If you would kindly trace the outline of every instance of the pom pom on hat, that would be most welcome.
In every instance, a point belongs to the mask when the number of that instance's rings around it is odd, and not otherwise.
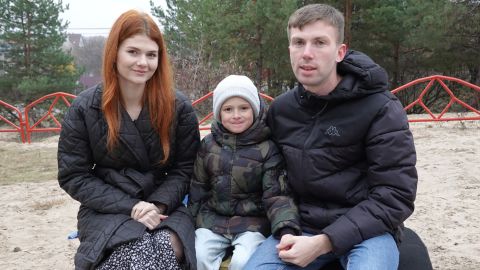
[[[213,93],[213,111],[215,120],[220,120],[220,113],[221,107],[226,100],[232,97],[240,97],[248,101],[252,107],[254,114],[255,119],[259,115],[260,105],[260,100],[257,88],[255,86],[251,80],[247,77],[242,75],[229,75],[220,82],[215,89]]]

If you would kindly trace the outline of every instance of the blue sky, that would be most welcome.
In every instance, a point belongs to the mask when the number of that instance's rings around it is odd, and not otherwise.
[[[146,12],[150,14],[150,9],[149,0],[62,0],[63,5],[69,4],[69,9],[59,16],[65,21],[66,19],[70,22],[67,31],[69,33],[80,33],[86,35],[107,35],[110,28],[118,16],[128,9],[138,9]],[[157,6],[160,5],[164,5],[164,0],[154,0]]]

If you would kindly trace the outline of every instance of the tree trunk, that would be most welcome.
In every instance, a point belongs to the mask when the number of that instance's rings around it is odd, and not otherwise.
[[[391,86],[393,90],[399,86],[399,73],[400,65],[399,61],[400,57],[400,47],[399,43],[395,43],[394,46],[393,56],[394,66],[393,75],[392,84]]]
[[[345,16],[345,29],[344,36],[345,34],[344,42],[347,46],[347,48],[349,48],[351,43],[351,26],[352,10],[353,6],[352,5],[352,1],[350,0],[345,0],[345,8],[344,12]]]
[[[258,52],[258,57],[256,61],[256,74],[255,79],[258,90],[260,90],[262,86],[262,82],[263,64],[263,54],[261,40],[262,42],[262,30],[263,30],[261,25],[257,24],[256,31],[256,37],[255,41]]]

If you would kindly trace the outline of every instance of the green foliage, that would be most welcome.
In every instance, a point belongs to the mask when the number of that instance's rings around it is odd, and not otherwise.
[[[3,100],[31,101],[43,95],[56,91],[71,92],[75,87],[81,71],[74,66],[72,57],[61,50],[61,46],[66,39],[65,30],[68,24],[62,22],[58,15],[65,10],[61,1],[47,0],[0,0],[0,16],[1,24],[0,39],[6,44],[5,56],[2,64],[3,70],[0,80],[0,84],[4,87],[1,92]]]
[[[418,78],[437,74],[458,77],[476,84],[480,84],[480,53],[478,49],[480,33],[480,1],[458,1],[436,0],[429,1],[411,0],[394,0],[382,1],[360,0],[355,2],[353,10],[352,35],[352,48],[365,52],[389,72],[392,89]],[[423,96],[425,104],[448,103],[449,96],[442,91],[437,94]],[[401,91],[399,98],[407,104],[413,101],[417,96],[414,91]],[[472,104],[478,103],[478,99],[472,91],[466,91],[467,95],[464,100]]]
[[[448,19],[451,23],[448,25],[446,35],[447,45],[441,56],[441,58],[447,59],[448,64],[444,65],[443,68],[453,73],[458,67],[463,65],[467,67],[470,77],[468,80],[472,83],[480,85],[480,1],[476,0],[465,0],[461,1],[454,1],[451,9],[449,9],[447,13]]]
[[[293,78],[288,57],[288,42],[286,36],[286,23],[290,14],[296,9],[296,1],[292,0],[248,1],[191,0],[167,0],[168,9],[164,10],[160,7],[154,8],[154,13],[163,25],[170,52],[175,58],[187,59],[192,63],[206,65],[212,71],[224,68],[226,62],[233,68],[224,71],[220,77],[223,77],[232,71],[250,76],[260,88],[267,89],[274,85],[279,87]]]
[[[414,79],[408,76],[413,73],[418,77],[419,68],[430,68],[431,60],[435,58],[434,51],[442,41],[444,34],[444,13],[447,2],[443,0],[424,1],[416,0],[399,0],[377,1],[364,0],[355,2],[355,9],[353,13],[352,32],[352,46],[367,53],[376,61],[389,71],[393,88],[401,85],[405,77]]]
[[[167,0],[168,8],[163,11],[160,7],[154,8],[154,13],[160,20],[164,29],[170,52],[175,60],[177,81],[188,89],[200,89],[199,93],[194,91],[192,97],[198,97],[214,87],[226,74],[237,72],[250,76],[263,91],[274,96],[286,90],[295,79],[291,70],[288,55],[286,31],[287,20],[292,12],[298,7],[314,3],[327,3],[349,15],[345,33],[351,49],[365,52],[386,69],[389,74],[392,89],[418,78],[437,74],[457,77],[480,86],[480,0],[434,0],[430,1],[412,0],[386,0],[382,1],[366,0],[325,0],[288,0],[284,1],[268,0],[221,1],[217,0]],[[402,91],[400,98],[407,104],[415,98],[415,91]],[[436,99],[445,100],[449,98],[442,93],[426,96],[424,102],[431,104]],[[480,99],[478,94],[470,92],[465,98],[471,104],[478,104]]]

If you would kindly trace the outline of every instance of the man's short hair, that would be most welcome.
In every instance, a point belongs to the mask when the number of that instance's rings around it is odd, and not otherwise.
[[[323,21],[331,25],[337,29],[338,38],[337,43],[339,44],[343,43],[344,39],[344,27],[345,23],[343,14],[332,6],[324,4],[311,4],[303,7],[295,11],[290,17],[288,22],[287,31],[288,39],[290,42],[290,28],[298,28],[301,30],[305,25],[319,21]]]

